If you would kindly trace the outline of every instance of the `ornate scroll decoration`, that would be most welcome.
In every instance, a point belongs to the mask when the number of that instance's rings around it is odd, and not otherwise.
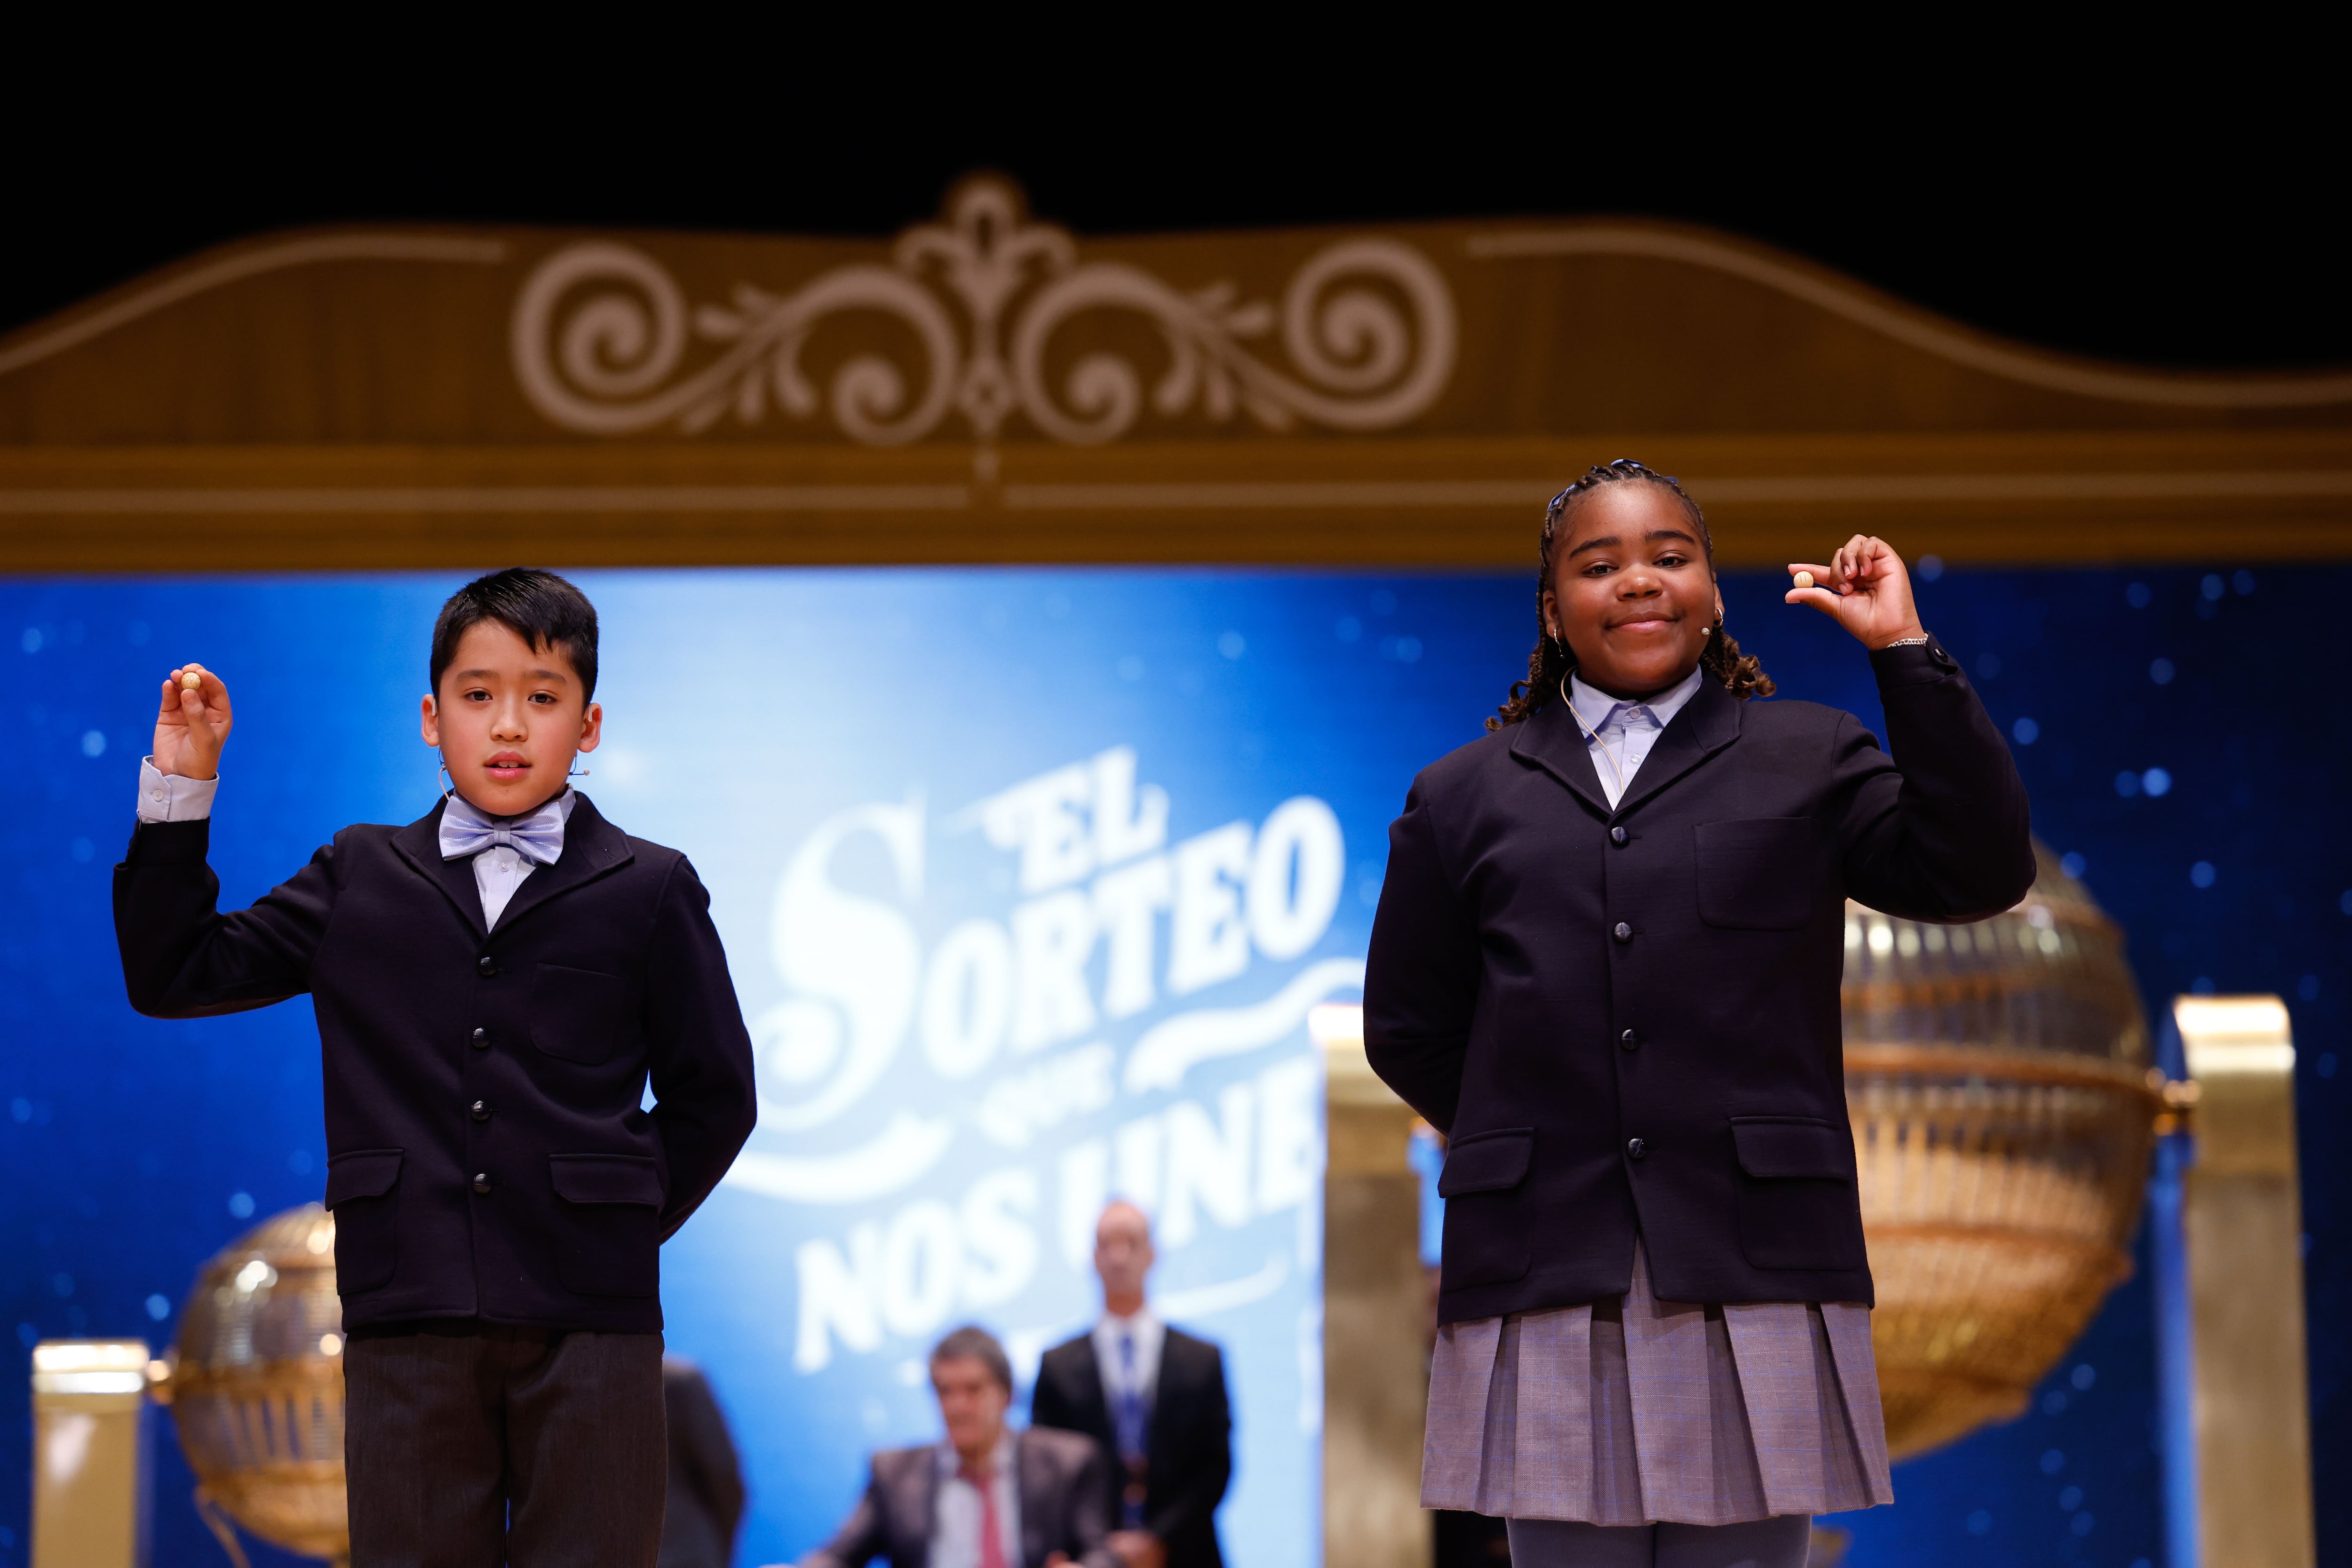
[[[1133,426],[1146,400],[1145,373],[1118,353],[1086,353],[1055,383],[1046,362],[1056,331],[1088,311],[1131,312],[1156,327],[1167,361],[1148,393],[1153,413],[1173,418],[1196,406],[1221,423],[1241,411],[1269,430],[1307,423],[1346,432],[1391,428],[1423,412],[1445,387],[1458,342],[1452,297],[1437,267],[1412,246],[1374,237],[1343,240],[1318,253],[1290,279],[1280,302],[1244,300],[1230,280],[1187,292],[1125,262],[1081,261],[1066,230],[1024,219],[1020,194],[1002,181],[977,179],[954,193],[945,222],[912,227],[896,244],[892,264],[835,267],[786,296],[739,283],[729,304],[689,307],[675,279],[646,253],[614,242],[583,242],[549,256],[524,284],[511,320],[511,351],[517,376],[534,406],[559,426],[609,437],[668,426],[698,434],[730,416],[751,426],[775,411],[803,420],[826,409],[845,435],[872,446],[916,441],[960,415],[981,443],[991,443],[1015,411],[1049,437],[1080,445],[1112,441]],[[919,347],[910,365],[871,353],[841,363],[822,395],[800,364],[803,346],[821,320],[849,311],[880,312],[909,328]],[[1277,332],[1287,373],[1244,347]],[[708,363],[685,371],[690,340],[719,346]]]

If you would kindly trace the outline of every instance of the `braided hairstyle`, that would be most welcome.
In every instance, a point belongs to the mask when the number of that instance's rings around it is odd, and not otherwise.
[[[1526,721],[1557,699],[1576,658],[1570,647],[1546,633],[1542,616],[1542,595],[1550,584],[1555,542],[1565,534],[1564,520],[1578,500],[1601,485],[1635,481],[1660,485],[1671,491],[1698,531],[1712,572],[1712,540],[1700,508],[1673,476],[1661,474],[1629,458],[1593,467],[1553,498],[1546,509],[1541,534],[1537,590],[1538,630],[1526,679],[1512,683],[1508,700],[1485,723],[1490,731]],[[1755,657],[1743,655],[1718,618],[1701,653],[1700,668],[1717,679],[1738,700],[1772,695],[1777,688]]]

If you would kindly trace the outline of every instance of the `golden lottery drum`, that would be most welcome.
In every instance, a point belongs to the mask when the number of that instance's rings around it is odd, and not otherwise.
[[[184,1314],[167,1388],[180,1442],[205,1495],[252,1534],[299,1553],[341,1561],[349,1552],[343,1440],[342,1332],[333,1256],[335,1224],[328,1211],[312,1203],[265,1220],[215,1256],[201,1270]]]
[[[2038,843],[2039,875],[2030,894],[2011,911],[1967,927],[1923,926],[1848,904],[1843,994],[1846,1084],[1859,1160],[1861,1202],[1877,1296],[1874,1331],[1890,1448],[1898,1459],[1951,1442],[1985,1423],[2014,1417],[2130,1266],[2127,1249],[2142,1202],[2163,1081],[2151,1064],[2146,1021],[2116,927]]]

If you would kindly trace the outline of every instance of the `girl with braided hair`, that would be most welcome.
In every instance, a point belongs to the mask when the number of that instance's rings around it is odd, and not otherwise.
[[[1813,1515],[1892,1501],[1868,1319],[1873,1300],[1843,1088],[1839,1005],[1847,898],[1910,920],[1964,922],[2011,906],[2033,879],[2027,799],[2007,748],[1958,667],[1919,626],[1903,562],[1882,540],[1856,535],[1822,563],[1793,563],[1786,602],[1826,612],[1871,651],[1894,757],[1850,713],[1770,697],[1775,686],[1726,633],[1703,514],[1675,479],[1625,458],[1591,470],[1549,503],[1541,535],[1536,647],[1487,734],[1422,772],[1396,824],[1367,968],[1364,1033],[1374,1069],[1450,1141],[1438,1188],[1447,1205],[1424,1459],[1423,1504],[1505,1516],[1519,1568],[1801,1568]]]

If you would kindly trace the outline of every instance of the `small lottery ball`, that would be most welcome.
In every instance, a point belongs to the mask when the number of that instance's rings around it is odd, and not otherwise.
[[[202,676],[193,670],[181,675],[180,685],[184,690],[194,690],[200,689],[202,682]]]
[[[1799,571],[1794,577],[1794,586],[1799,589],[1809,589],[1814,585],[1814,579],[1811,574],[1806,571]]]

